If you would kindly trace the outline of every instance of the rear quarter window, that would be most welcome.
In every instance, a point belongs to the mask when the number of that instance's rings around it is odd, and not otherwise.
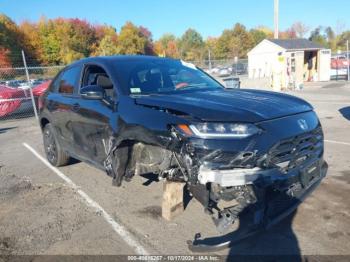
[[[50,86],[50,91],[52,92],[56,92],[54,93],[58,92],[58,88],[59,84],[63,71],[59,72],[58,74],[53,80]]]

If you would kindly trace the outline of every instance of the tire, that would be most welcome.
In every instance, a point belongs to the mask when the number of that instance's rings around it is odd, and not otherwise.
[[[68,154],[62,150],[61,146],[59,144],[53,128],[51,124],[49,123],[47,124],[46,124],[43,131],[43,136],[44,148],[46,156],[46,157],[50,164],[57,167],[67,165],[69,161],[70,158]]]

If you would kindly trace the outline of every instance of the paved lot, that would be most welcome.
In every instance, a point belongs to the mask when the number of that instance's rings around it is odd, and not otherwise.
[[[192,254],[187,248],[186,241],[192,239],[195,233],[201,232],[204,237],[217,234],[209,216],[205,215],[200,204],[194,200],[190,202],[185,212],[172,222],[166,222],[160,216],[161,211],[162,183],[147,183],[147,179],[139,177],[119,188],[113,187],[110,178],[103,173],[84,163],[73,163],[68,166],[59,168],[59,172],[71,181],[73,185],[65,181],[53,170],[48,167],[21,143],[26,143],[40,154],[44,156],[40,131],[33,119],[23,119],[19,121],[0,122],[0,254],[136,254],[145,249],[149,254]],[[350,86],[343,83],[316,83],[306,86],[305,90],[292,93],[309,101],[315,108],[325,129],[326,148],[325,157],[330,167],[328,176],[317,190],[303,203],[295,214],[270,230],[241,242],[232,248],[214,254],[261,254],[276,255],[280,254],[325,255],[350,254],[350,135]],[[83,198],[84,193],[99,206],[93,205]]]

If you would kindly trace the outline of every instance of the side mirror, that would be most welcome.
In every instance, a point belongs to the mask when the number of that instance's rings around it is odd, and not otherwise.
[[[95,100],[100,100],[104,99],[105,95],[105,91],[101,86],[95,85],[84,86],[80,91],[80,94],[82,98],[86,99]]]

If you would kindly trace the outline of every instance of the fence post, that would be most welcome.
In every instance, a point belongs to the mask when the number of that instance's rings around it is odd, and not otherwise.
[[[23,62],[25,69],[27,80],[29,88],[31,98],[34,111],[35,116],[38,122],[39,120],[39,119],[36,107],[33,93],[30,80],[29,73],[24,52],[22,49],[22,54]]]
[[[349,50],[349,40],[347,40],[347,80],[350,81],[350,65]]]

